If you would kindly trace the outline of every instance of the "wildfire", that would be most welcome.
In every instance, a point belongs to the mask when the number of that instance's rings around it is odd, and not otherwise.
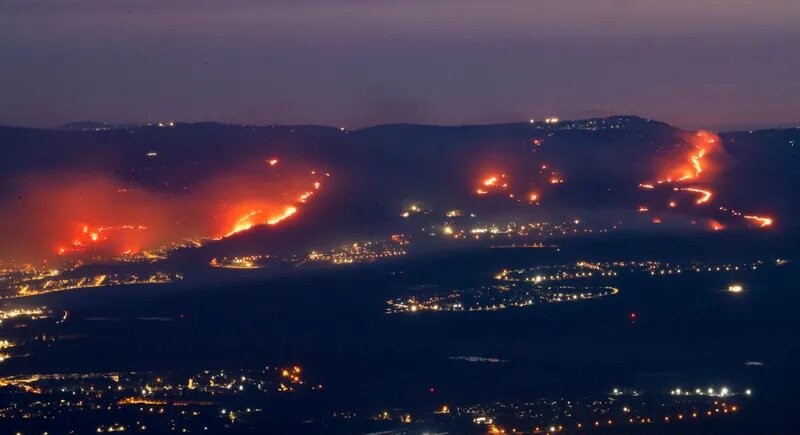
[[[267,221],[267,225],[275,225],[295,214],[297,212],[297,208],[293,206],[288,206],[281,215],[274,217]]]
[[[240,232],[250,229],[255,226],[261,224],[272,225],[276,225],[281,222],[297,213],[297,207],[293,205],[285,206],[282,211],[278,212],[265,213],[263,209],[254,209],[247,212],[236,220],[233,226],[229,231],[225,233],[223,237],[228,237]],[[297,203],[305,204],[314,193],[314,191],[306,191],[298,196]],[[314,190],[319,190],[321,185],[319,181],[313,182]]]
[[[760,227],[768,227],[772,225],[774,221],[770,218],[752,215],[743,215],[743,218],[750,220],[752,220],[758,222]]]
[[[658,184],[680,182],[697,179],[704,171],[704,160],[707,156],[710,150],[717,151],[722,148],[718,145],[720,141],[719,137],[713,133],[706,131],[699,131],[689,139],[690,144],[693,148],[686,157],[682,157],[679,164],[670,163],[667,168],[662,178],[657,181]]]
[[[111,258],[140,254],[146,251],[179,248],[187,239],[199,243],[228,236],[259,225],[277,225],[297,213],[319,195],[329,174],[297,162],[281,160],[281,174],[270,168],[277,159],[266,157],[233,162],[212,176],[203,177],[204,173],[197,173],[197,178],[186,180],[182,189],[163,183],[151,186],[136,184],[111,176],[107,172],[63,171],[41,175],[34,173],[10,179],[10,190],[16,192],[14,200],[0,203],[0,226],[15,236],[0,246],[0,257],[30,261],[54,260],[63,261]]]
[[[488,194],[491,190],[503,190],[508,189],[508,175],[504,174],[498,175],[500,176],[492,175],[487,177],[481,180],[479,186],[475,191],[477,195],[484,195]]]
[[[656,180],[657,185],[666,184],[673,184],[672,191],[681,191],[696,194],[695,205],[702,205],[710,202],[714,194],[712,190],[705,186],[685,187],[679,187],[674,184],[685,182],[690,180],[696,182],[702,177],[709,179],[709,165],[715,162],[709,162],[709,157],[724,152],[720,138],[716,135],[707,131],[699,131],[688,138],[688,145],[692,146],[688,154],[681,154],[677,161],[672,160],[667,163],[660,179]],[[740,212],[720,206],[719,210],[729,213],[731,216],[754,221],[762,228],[771,226],[774,222],[771,218],[752,215],[745,215]],[[710,228],[715,231],[725,229],[723,225],[717,221],[712,219],[709,223]],[[655,185],[650,183],[643,183],[638,186],[644,189],[654,189]],[[676,201],[669,201],[668,207],[677,207]]]
[[[300,195],[300,196],[298,199],[299,202],[304,203],[308,200],[307,199],[313,195],[313,192],[311,191],[307,191]]]
[[[713,194],[710,190],[703,189],[691,187],[692,188],[679,188],[677,187],[672,190],[679,191],[686,191],[699,194],[700,196],[695,203],[699,205],[706,203],[710,200]]]
[[[262,210],[252,210],[246,213],[236,220],[233,226],[228,232],[224,234],[224,237],[228,237],[243,231],[248,230],[257,225],[275,225],[297,213],[298,209],[294,206],[288,206],[277,214],[274,212],[270,214],[266,213]]]
[[[56,253],[60,255],[72,254],[89,250],[105,248],[105,244],[113,238],[115,243],[126,243],[126,240],[135,238],[134,232],[139,232],[147,230],[147,226],[141,225],[120,225],[112,226],[92,227],[88,225],[79,225],[79,230],[74,236],[69,246],[60,246],[56,249]],[[118,253],[128,255],[138,251],[138,248],[132,247],[122,247],[118,249]]]
[[[232,230],[226,234],[226,237],[251,228],[258,223],[252,219],[264,212],[261,210],[252,210],[241,217],[236,221],[234,225]]]

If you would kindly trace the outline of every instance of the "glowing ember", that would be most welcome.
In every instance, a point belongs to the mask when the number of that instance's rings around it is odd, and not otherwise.
[[[495,186],[498,180],[497,177],[496,177],[493,176],[488,178],[483,181],[483,185],[488,187],[493,186]]]

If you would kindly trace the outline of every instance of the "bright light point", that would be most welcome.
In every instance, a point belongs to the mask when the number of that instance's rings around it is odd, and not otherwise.
[[[751,389],[747,389],[745,392],[746,395],[750,396],[752,393]]]
[[[730,284],[728,288],[728,292],[735,293],[741,293],[743,290],[743,286],[739,284]]]

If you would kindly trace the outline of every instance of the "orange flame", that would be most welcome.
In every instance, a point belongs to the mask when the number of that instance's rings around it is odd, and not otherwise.
[[[693,188],[677,188],[677,187],[673,189],[676,191],[686,191],[699,194],[700,196],[695,203],[699,205],[706,203],[712,198],[713,192],[709,190],[697,188],[691,187]]]
[[[770,218],[753,215],[745,215],[742,217],[749,220],[753,220],[757,222],[758,222],[760,227],[768,227],[772,225],[774,220]]]
[[[697,179],[705,171],[704,161],[710,151],[716,151],[721,150],[719,137],[715,134],[710,132],[701,130],[690,138],[689,142],[693,149],[687,156],[682,158],[680,163],[676,164],[673,163],[669,164],[663,175],[657,182],[658,184],[687,181]]]

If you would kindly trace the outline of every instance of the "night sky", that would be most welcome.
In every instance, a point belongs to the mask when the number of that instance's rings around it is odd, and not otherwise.
[[[690,128],[742,128],[800,123],[800,0],[389,0],[181,1],[115,0],[93,1],[0,1],[0,124],[46,127],[72,121],[143,122],[156,120],[209,121],[255,124],[324,124],[354,128],[388,122],[454,124],[518,121],[558,114],[562,119],[633,113]]]

